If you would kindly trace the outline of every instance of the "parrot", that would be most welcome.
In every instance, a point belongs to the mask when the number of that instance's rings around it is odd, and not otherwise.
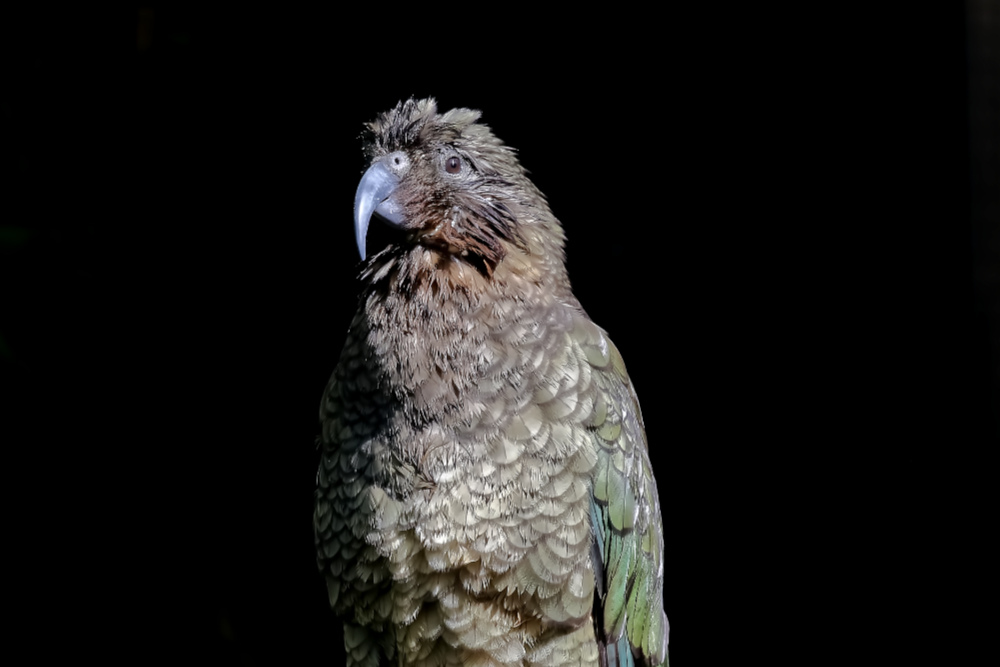
[[[456,108],[439,114],[435,100],[409,98],[365,125],[365,170],[354,203],[354,233],[360,257],[358,305],[338,361],[321,399],[318,467],[313,521],[317,559],[334,613],[342,620],[348,665],[603,667],[668,665],[668,623],[663,604],[664,544],[660,507],[639,403],[618,349],[573,296],[565,264],[565,232],[512,150],[497,138],[474,109]],[[391,229],[391,240],[374,255],[365,250],[372,217]]]

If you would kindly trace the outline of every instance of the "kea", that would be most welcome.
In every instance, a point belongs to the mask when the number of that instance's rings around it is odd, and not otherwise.
[[[321,433],[314,524],[318,560],[334,611],[343,618],[348,665],[584,666],[667,665],[668,626],[663,607],[663,535],[657,490],[650,464],[641,410],[620,354],[605,331],[592,322],[572,293],[565,266],[563,229],[515,156],[479,119],[480,112],[461,108],[439,114],[434,99],[409,99],[367,125],[367,167],[356,193],[354,219],[357,245],[363,260],[358,308],[320,406]],[[373,215],[394,230],[386,247],[367,257],[365,238]]]

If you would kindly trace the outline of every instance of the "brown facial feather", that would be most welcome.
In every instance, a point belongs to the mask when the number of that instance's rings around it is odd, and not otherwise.
[[[464,260],[486,277],[491,278],[497,266],[514,247],[528,251],[516,209],[535,203],[534,190],[517,161],[513,151],[494,137],[484,125],[475,124],[480,112],[459,108],[438,116],[433,100],[411,100],[401,103],[369,125],[370,135],[366,151],[372,162],[398,150],[408,154],[411,165],[394,196],[404,210],[409,241]],[[512,195],[521,195],[512,201]]]

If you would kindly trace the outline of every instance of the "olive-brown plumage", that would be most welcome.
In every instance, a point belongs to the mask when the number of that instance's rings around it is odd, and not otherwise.
[[[433,100],[408,100],[370,124],[369,167],[357,192],[356,224],[362,256],[369,218],[375,213],[399,230],[399,238],[364,263],[359,307],[320,408],[322,452],[314,517],[319,566],[327,581],[331,605],[344,620],[349,665],[587,665],[666,664],[668,626],[662,610],[663,550],[659,508],[639,407],[620,356],[605,332],[591,322],[572,294],[563,263],[563,230],[511,151],[477,121],[479,113],[461,108],[439,115]]]

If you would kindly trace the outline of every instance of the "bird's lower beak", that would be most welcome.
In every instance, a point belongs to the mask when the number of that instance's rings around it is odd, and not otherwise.
[[[399,184],[400,178],[395,174],[381,160],[374,163],[364,174],[357,189],[354,207],[354,219],[357,247],[363,260],[366,256],[366,238],[371,216],[376,213],[394,226],[402,226],[404,219],[401,208],[392,196]]]

